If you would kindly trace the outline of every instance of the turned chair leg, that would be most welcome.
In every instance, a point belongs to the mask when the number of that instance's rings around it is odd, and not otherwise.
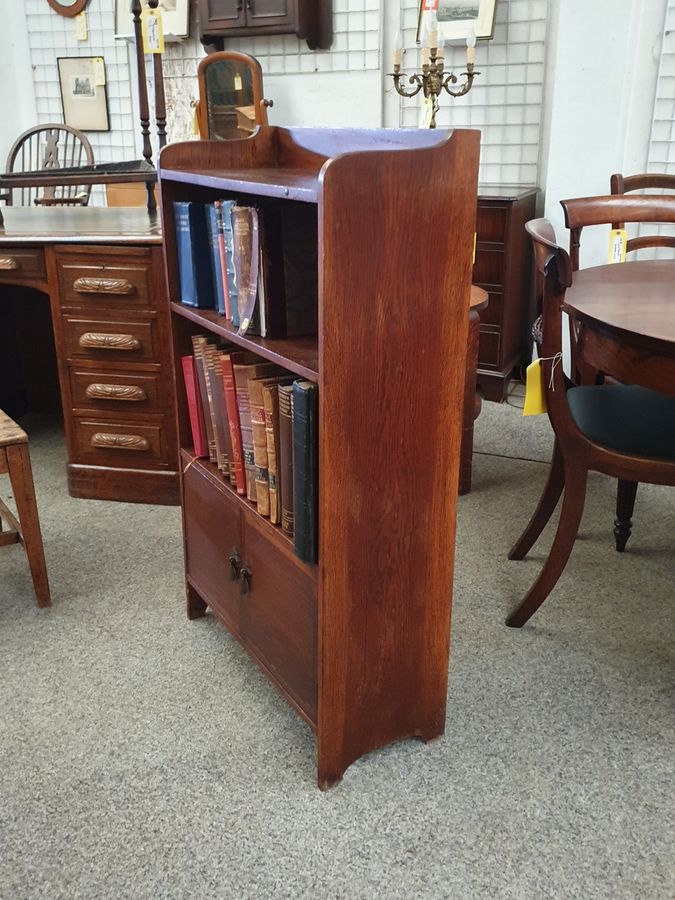
[[[51,607],[51,599],[35,494],[28,445],[24,443],[6,447],[7,466],[19,519],[24,547],[27,555],[37,601],[39,607]]]
[[[577,464],[566,467],[565,476],[565,488],[560,518],[554,541],[548,557],[538,578],[520,605],[512,611],[506,620],[506,625],[512,627],[522,627],[543,603],[555,586],[566,565],[572,550],[582,518],[585,501],[587,478],[588,473],[585,465],[581,466]]]
[[[616,516],[614,526],[615,547],[617,552],[624,552],[628,540],[632,532],[632,517],[634,509],[638,484],[637,482],[619,479],[617,491]]]
[[[551,517],[557,505],[565,483],[563,459],[557,440],[554,444],[552,459],[546,484],[538,505],[530,521],[521,536],[508,554],[509,560],[520,560],[524,558],[538,538]]]

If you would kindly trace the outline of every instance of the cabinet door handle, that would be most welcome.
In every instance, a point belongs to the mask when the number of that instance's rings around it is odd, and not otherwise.
[[[236,547],[233,547],[230,553],[228,560],[230,567],[230,581],[236,581],[239,577],[239,570],[238,570],[240,559]]]
[[[77,292],[83,294],[101,294],[122,296],[126,296],[135,292],[135,288],[133,284],[126,279],[120,278],[119,279],[95,277],[78,277],[73,284],[73,289]]]
[[[145,392],[141,387],[134,385],[108,384],[92,383],[87,386],[86,391],[87,398],[93,400],[121,401],[138,402],[144,401],[148,398]]]
[[[241,586],[241,596],[249,594],[251,586],[251,570],[247,563],[244,563],[241,568],[240,572]]]
[[[147,451],[150,447],[149,442],[146,438],[139,435],[111,433],[95,433],[91,438],[90,442],[92,447],[105,448],[109,448],[140,452]]]
[[[18,262],[15,258],[11,257],[2,257],[0,260],[0,270],[15,270],[19,268]]]
[[[82,334],[79,339],[79,344],[81,348],[110,350],[121,351],[137,351],[141,349],[141,342],[132,335],[128,334],[100,333],[91,333],[87,332]]]

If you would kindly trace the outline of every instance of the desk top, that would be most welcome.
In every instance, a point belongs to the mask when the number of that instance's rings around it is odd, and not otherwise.
[[[566,292],[564,308],[573,314],[591,318],[612,328],[643,337],[653,341],[675,343],[675,261],[669,260],[654,261],[633,261],[620,264],[600,266],[581,270],[573,274],[573,284]]]
[[[157,214],[150,214],[145,207],[130,208],[86,207],[3,207],[4,225],[0,227],[0,247],[4,244],[100,243],[131,244],[162,244],[160,221]]]

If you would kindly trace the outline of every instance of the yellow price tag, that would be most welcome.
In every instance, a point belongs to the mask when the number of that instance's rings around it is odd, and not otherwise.
[[[608,264],[622,263],[626,261],[627,238],[627,233],[625,229],[612,229],[610,232],[609,242],[608,259]]]
[[[149,54],[164,53],[164,35],[161,9],[151,9],[147,7],[142,10],[141,18],[144,53]]]
[[[234,90],[238,92],[243,89],[243,82],[241,76],[237,73],[234,78]]]
[[[542,359],[536,359],[527,367],[526,374],[526,387],[525,402],[523,412],[523,416],[536,415],[548,412],[544,390]]]
[[[96,57],[93,59],[94,81],[96,86],[103,86],[106,84],[105,67],[103,57]]]
[[[476,260],[477,240],[477,234],[478,233],[474,232],[473,241],[473,255],[472,262],[474,265]]]
[[[86,10],[82,10],[82,12],[75,17],[75,27],[76,39],[79,41],[85,41],[88,37],[88,23]]]

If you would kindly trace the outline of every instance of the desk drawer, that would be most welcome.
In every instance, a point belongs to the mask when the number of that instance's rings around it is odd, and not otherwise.
[[[140,251],[140,259],[135,256],[128,260],[112,256],[108,262],[104,250],[101,254],[76,256],[70,254],[57,256],[57,264],[61,307],[84,307],[92,310],[102,307],[126,309],[145,309],[154,306],[154,299],[151,287],[151,257],[149,252]]]
[[[108,321],[84,319],[64,316],[64,325],[66,352],[69,360],[90,359],[125,362],[147,362],[156,360],[158,349],[157,326],[155,320],[144,319]]]
[[[76,409],[98,410],[108,412],[117,411],[122,414],[133,413],[142,413],[148,411],[161,411],[159,396],[159,376],[145,373],[101,372],[95,369],[87,370],[71,368],[70,375],[72,406]]]
[[[29,280],[42,281],[46,280],[46,273],[43,249],[36,247],[6,247],[0,246],[0,281],[13,282],[19,280]]]
[[[159,417],[155,423],[146,421],[143,425],[137,422],[114,419],[109,421],[74,417],[72,421],[73,431],[74,452],[72,462],[124,468],[160,468],[167,465],[168,451],[163,419]]]

